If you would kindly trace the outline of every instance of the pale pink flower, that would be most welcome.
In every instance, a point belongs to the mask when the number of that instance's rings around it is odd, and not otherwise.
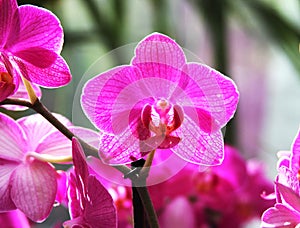
[[[21,118],[16,121],[9,117],[0,113],[0,175],[0,211],[8,211],[18,208],[31,220],[40,222],[47,218],[51,210],[56,199],[62,201],[64,187],[59,184],[63,174],[58,174],[52,164],[46,161],[55,159],[62,160],[71,156],[71,142],[40,115],[37,114]],[[54,114],[64,125],[74,130],[70,121],[58,114]],[[84,131],[84,129],[76,128],[76,131]]]

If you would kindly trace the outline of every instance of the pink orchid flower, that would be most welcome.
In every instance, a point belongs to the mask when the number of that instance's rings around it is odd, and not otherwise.
[[[278,153],[279,157],[279,160],[277,165],[278,173],[277,180],[278,182],[287,186],[291,188],[300,196],[300,175],[299,177],[300,169],[300,130],[299,130],[292,144],[291,149],[290,151],[281,151]]]
[[[278,174],[276,178],[275,189],[275,194],[277,203],[272,207],[265,211],[262,217],[262,227],[296,227],[300,222],[300,179],[299,175],[300,169],[300,132],[299,130],[291,147],[291,151],[281,151],[278,153],[279,159],[277,164]]]
[[[51,88],[59,87],[67,84],[71,79],[70,71],[65,61],[60,55],[63,42],[63,30],[57,17],[47,10],[36,6],[26,5],[18,7],[16,0],[1,0],[0,3],[1,14],[0,19],[0,68],[2,73],[3,69],[15,86],[14,90],[10,89],[10,93],[7,92],[8,95],[15,93],[18,89],[21,82],[21,76],[34,83],[40,86]],[[0,92],[6,91],[8,88],[3,88],[0,83]],[[38,94],[40,89],[36,89]]]
[[[130,64],[117,67],[99,75],[87,82],[83,91],[81,103],[85,113],[95,126],[103,132],[99,152],[103,162],[110,164],[125,164],[142,157],[153,150],[171,149],[176,155],[189,162],[206,165],[216,165],[222,162],[224,148],[221,129],[232,117],[236,109],[239,95],[233,81],[211,68],[203,64],[187,62],[183,50],[175,41],[164,35],[157,33],[153,33],[141,41],[135,49],[135,55]]]
[[[18,208],[29,218],[34,221],[39,222],[43,221],[49,214],[52,208],[56,198],[61,199],[63,193],[57,194],[57,189],[63,191],[63,186],[58,185],[60,179],[64,177],[61,174],[57,173],[53,165],[46,161],[56,159],[63,161],[64,158],[71,156],[71,142],[48,122],[41,116],[37,114],[21,118],[16,121],[5,115],[0,113],[0,171],[1,175],[0,184],[0,211],[8,211]],[[63,124],[71,129],[74,128],[69,120],[59,114],[54,114]]]
[[[72,151],[75,174],[74,176],[72,172],[70,176],[69,195],[69,209],[71,217],[71,220],[66,221],[63,225],[65,228],[72,227],[97,227],[101,228],[112,227],[116,227],[116,211],[113,203],[113,199],[97,178],[93,175],[89,174],[87,163],[86,164],[84,153],[80,144],[76,138],[73,138],[72,143]]]
[[[269,227],[286,228],[290,228],[299,227],[300,225],[300,199],[299,195],[295,193],[292,189],[279,183],[276,183],[276,187],[282,199],[282,203],[276,203],[275,206],[268,209],[263,213],[262,218],[261,217],[262,221],[261,227],[265,228]]]

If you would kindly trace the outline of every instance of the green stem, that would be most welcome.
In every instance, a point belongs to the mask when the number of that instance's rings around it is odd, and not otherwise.
[[[75,135],[56,118],[38,99],[32,104],[28,101],[17,99],[7,99],[1,102],[0,101],[0,105],[18,105],[27,107],[32,109],[43,116],[47,120],[63,134],[70,140],[74,137],[78,138],[84,149],[89,151],[90,154],[94,156],[98,153],[98,149],[90,145]],[[151,228],[158,228],[158,222],[157,218],[150,196],[146,186],[142,186],[137,188],[136,189],[140,197],[146,211],[148,217],[148,221]],[[116,166],[111,166],[121,172],[125,175],[131,172],[133,170],[128,167],[124,165],[120,165]],[[140,186],[141,180],[142,177],[135,176],[129,176],[132,182],[133,186]]]

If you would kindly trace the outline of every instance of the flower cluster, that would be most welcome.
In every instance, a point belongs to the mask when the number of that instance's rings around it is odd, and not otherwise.
[[[136,46],[133,58],[129,64],[116,67],[98,75],[87,82],[82,92],[81,103],[83,110],[99,132],[75,126],[64,116],[49,112],[39,100],[41,93],[40,87],[55,88],[68,84],[71,79],[71,73],[65,61],[60,55],[63,43],[63,31],[59,21],[50,11],[30,5],[18,6],[16,0],[0,0],[0,107],[16,110],[25,108],[8,104],[29,106],[39,113],[16,119],[0,112],[0,225],[29,227],[32,223],[45,221],[56,203],[69,208],[70,219],[62,223],[65,228],[78,227],[130,227],[134,219],[131,214],[132,204],[130,187],[143,178],[143,184],[150,183],[149,192],[162,227],[238,227],[253,218],[258,217],[269,207],[262,217],[264,224],[277,226],[296,225],[300,220],[299,179],[300,135],[296,139],[291,153],[281,153],[275,189],[277,204],[271,208],[274,202],[261,199],[261,192],[271,192],[272,186],[263,175],[261,164],[254,161],[245,161],[233,147],[225,146],[221,130],[233,116],[236,110],[239,96],[235,83],[229,78],[206,65],[194,62],[188,62],[182,48],[168,36],[158,33],[149,34]],[[128,165],[143,158],[147,158],[145,167],[133,168]],[[93,157],[86,160],[84,149],[93,151],[100,159]],[[131,186],[115,185],[114,179],[121,179]],[[68,165],[63,171],[56,168],[55,164]],[[109,173],[112,178],[103,179],[103,172]],[[36,99],[29,102],[23,100],[31,98],[32,92]]]

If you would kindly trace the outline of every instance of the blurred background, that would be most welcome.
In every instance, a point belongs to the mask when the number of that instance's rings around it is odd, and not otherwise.
[[[240,92],[240,100],[238,110],[235,117],[226,128],[225,141],[238,148],[245,159],[257,158],[265,162],[265,168],[268,176],[272,181],[276,174],[276,153],[280,150],[289,150],[299,127],[300,119],[300,56],[299,52],[300,32],[300,0],[144,0],[18,0],[19,5],[24,4],[32,4],[44,7],[55,13],[60,20],[64,29],[65,39],[62,55],[69,65],[74,79],[68,86],[53,90],[43,89],[43,102],[51,111],[60,113],[74,120],[72,113],[73,107],[78,101],[74,100],[75,94],[82,78],[92,64],[111,51],[124,45],[135,44],[149,34],[153,32],[161,32],[171,37],[184,48],[198,56],[200,61],[217,69],[235,80]],[[110,55],[101,62],[113,66],[124,63],[121,55]],[[51,216],[46,224],[36,227],[49,227],[53,222]],[[14,114],[20,116],[31,114],[31,110]],[[133,57],[133,51],[127,59]],[[79,121],[75,119],[75,124]]]

